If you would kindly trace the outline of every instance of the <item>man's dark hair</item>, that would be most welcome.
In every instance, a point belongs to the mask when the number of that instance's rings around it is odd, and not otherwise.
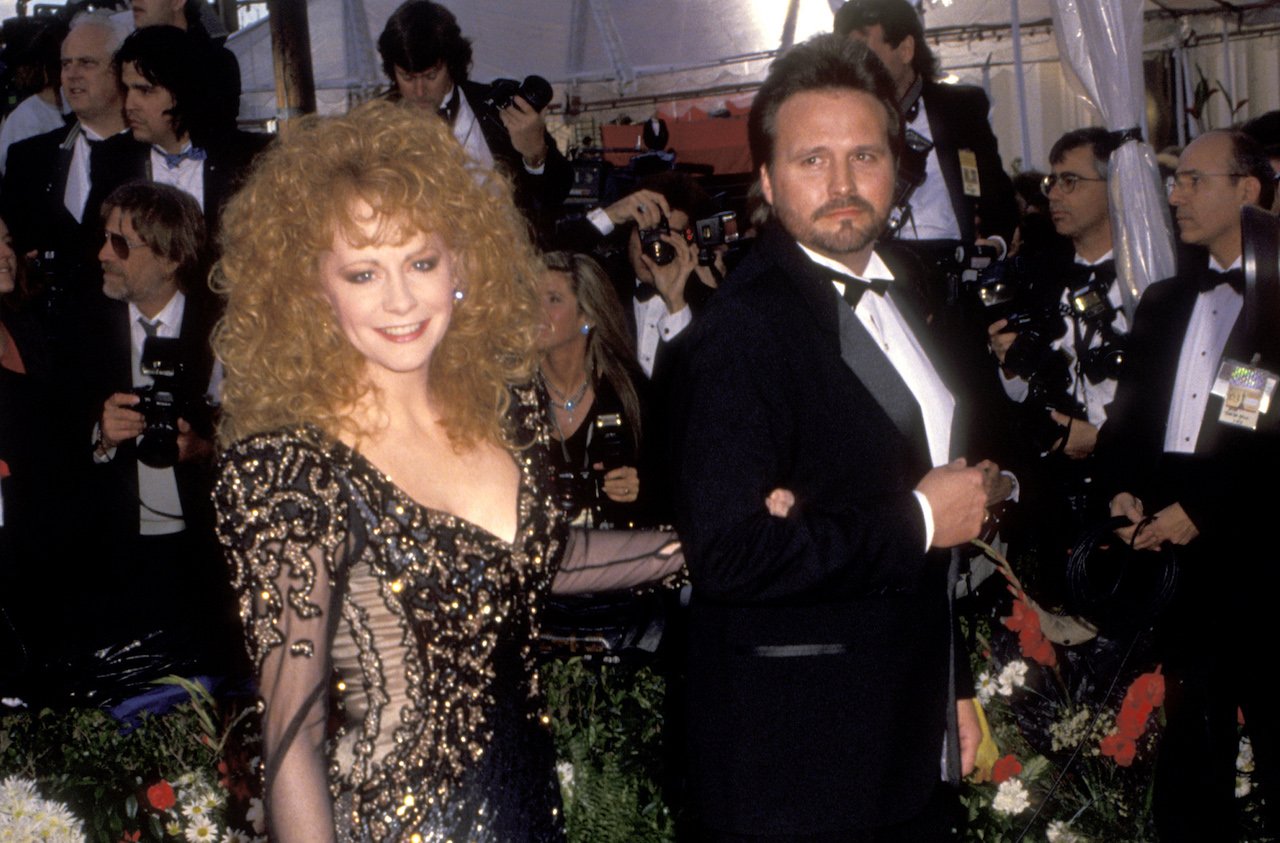
[[[687,173],[672,171],[666,171],[649,176],[638,182],[637,189],[646,189],[663,195],[672,211],[683,211],[688,217],[689,225],[712,214],[717,210],[712,199],[695,179]]]
[[[1277,174],[1273,168],[1263,146],[1251,135],[1239,130],[1225,130],[1224,133],[1229,137],[1232,147],[1232,160],[1230,168],[1233,173],[1256,178],[1262,184],[1257,204],[1264,209],[1270,209],[1275,198]]]
[[[938,62],[924,37],[923,23],[916,9],[906,0],[849,0],[836,12],[834,20],[834,32],[838,37],[847,38],[851,32],[864,30],[876,24],[881,25],[885,42],[895,49],[907,35],[913,36],[915,46],[912,66],[917,75],[927,82],[935,81],[938,76]]]
[[[411,73],[418,73],[430,69],[443,61],[454,83],[459,84],[467,80],[472,58],[471,40],[463,37],[454,15],[446,8],[429,0],[406,0],[390,17],[377,42],[384,72],[394,85],[396,78],[394,69],[398,66]]]
[[[169,90],[175,105],[166,112],[172,122],[175,134],[189,133],[194,145],[201,146],[213,134],[232,127],[220,125],[220,117],[225,118],[223,110],[215,107],[211,91],[211,68],[206,47],[186,31],[170,26],[152,26],[138,29],[128,36],[115,56],[114,62],[118,75],[126,65],[133,65],[146,82]]]
[[[794,95],[810,91],[851,90],[865,93],[880,101],[887,113],[889,145],[896,161],[899,156],[903,131],[894,84],[883,64],[865,44],[835,35],[818,35],[792,48],[773,62],[751,108],[748,123],[749,142],[755,168],[770,164],[774,150],[777,113],[785,101]]]
[[[101,216],[104,226],[113,209],[119,209],[122,215],[127,216],[139,238],[158,255],[177,264],[175,275],[179,288],[185,291],[192,289],[202,276],[206,260],[206,229],[199,205],[191,195],[173,186],[154,182],[133,181],[116,188],[103,202]]]
[[[1280,110],[1273,110],[1253,118],[1242,125],[1241,130],[1259,142],[1269,157],[1280,157]]]
[[[1115,141],[1112,136],[1106,129],[1099,127],[1088,127],[1070,131],[1061,136],[1052,146],[1049,156],[1050,165],[1060,164],[1069,152],[1082,147],[1090,147],[1095,164],[1095,171],[1099,177],[1105,178],[1109,177],[1109,157],[1116,147]]]

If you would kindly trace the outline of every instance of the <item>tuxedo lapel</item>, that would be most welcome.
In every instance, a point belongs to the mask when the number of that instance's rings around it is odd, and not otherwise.
[[[851,308],[831,288],[832,305],[838,315],[840,350],[841,357],[901,433],[913,442],[925,442],[923,424],[918,403],[889,360],[879,349]]]

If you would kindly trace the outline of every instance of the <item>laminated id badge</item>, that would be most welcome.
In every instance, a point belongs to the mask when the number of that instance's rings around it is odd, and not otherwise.
[[[963,192],[966,197],[981,197],[981,190],[977,160],[975,151],[967,149],[960,149],[958,155],[961,171]]]
[[[1219,418],[1220,422],[1256,431],[1259,416],[1267,412],[1279,378],[1271,372],[1239,361],[1223,358],[1211,393],[1223,398],[1223,406]]]

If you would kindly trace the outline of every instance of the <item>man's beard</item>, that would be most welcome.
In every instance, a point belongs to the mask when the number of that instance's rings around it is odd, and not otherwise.
[[[888,218],[888,208],[881,214],[866,200],[858,196],[849,196],[830,200],[821,206],[806,219],[797,219],[798,215],[786,208],[773,206],[784,228],[802,244],[819,252],[830,255],[842,255],[856,253],[871,245],[885,228]],[[867,216],[860,222],[849,219],[841,219],[836,229],[821,226],[822,219],[825,215],[846,208],[853,208],[861,211]]]

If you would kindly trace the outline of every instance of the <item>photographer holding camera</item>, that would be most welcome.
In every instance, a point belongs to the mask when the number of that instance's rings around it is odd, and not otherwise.
[[[1114,269],[1110,207],[1107,188],[1108,160],[1115,143],[1104,129],[1093,127],[1066,132],[1050,151],[1051,173],[1042,183],[1055,231],[1069,240],[1074,254],[1050,247],[1037,254],[1020,254],[981,278],[977,292],[989,315],[1003,314],[1005,318],[991,319],[988,329],[990,350],[1000,365],[1000,381],[1009,397],[1020,404],[1019,445],[1027,450],[1024,467],[1026,519],[1033,529],[1028,541],[1038,549],[1037,597],[1052,605],[1064,599],[1066,553],[1078,538],[1080,529],[1105,515],[1105,503],[1095,493],[1093,451],[1115,391],[1131,314],[1125,312]]]
[[[104,297],[88,308],[80,323],[81,355],[69,372],[80,381],[79,394],[94,423],[83,427],[86,442],[92,441],[92,464],[87,466],[85,557],[95,560],[83,575],[91,596],[86,611],[110,612],[84,627],[99,638],[86,643],[98,647],[161,632],[163,653],[215,673],[234,657],[236,618],[212,527],[213,406],[220,379],[209,340],[221,308],[204,283],[206,244],[204,220],[194,198],[177,188],[153,182],[134,182],[115,189],[102,204],[105,238],[100,251]]]
[[[670,345],[688,327],[697,311],[705,304],[725,273],[724,247],[714,248],[701,260],[693,223],[716,216],[713,201],[690,175],[673,171],[660,173],[642,180],[636,190],[608,206],[591,210],[586,219],[591,223],[568,229],[572,247],[584,251],[606,252],[603,259],[626,313],[635,340],[638,361],[645,375],[652,379],[667,366]],[[625,260],[621,259],[622,247],[609,248],[600,238],[614,235],[625,236]]]
[[[541,112],[551,99],[552,89],[545,79],[530,75],[523,84],[501,79],[487,85],[467,79],[472,59],[471,41],[463,37],[454,15],[448,9],[429,0],[406,0],[390,17],[377,43],[384,70],[393,87],[388,96],[411,107],[434,110],[451,124],[454,135],[477,165],[484,169],[500,167],[513,182],[517,205],[536,224],[548,220],[566,198],[573,182],[573,170],[548,133]]]

